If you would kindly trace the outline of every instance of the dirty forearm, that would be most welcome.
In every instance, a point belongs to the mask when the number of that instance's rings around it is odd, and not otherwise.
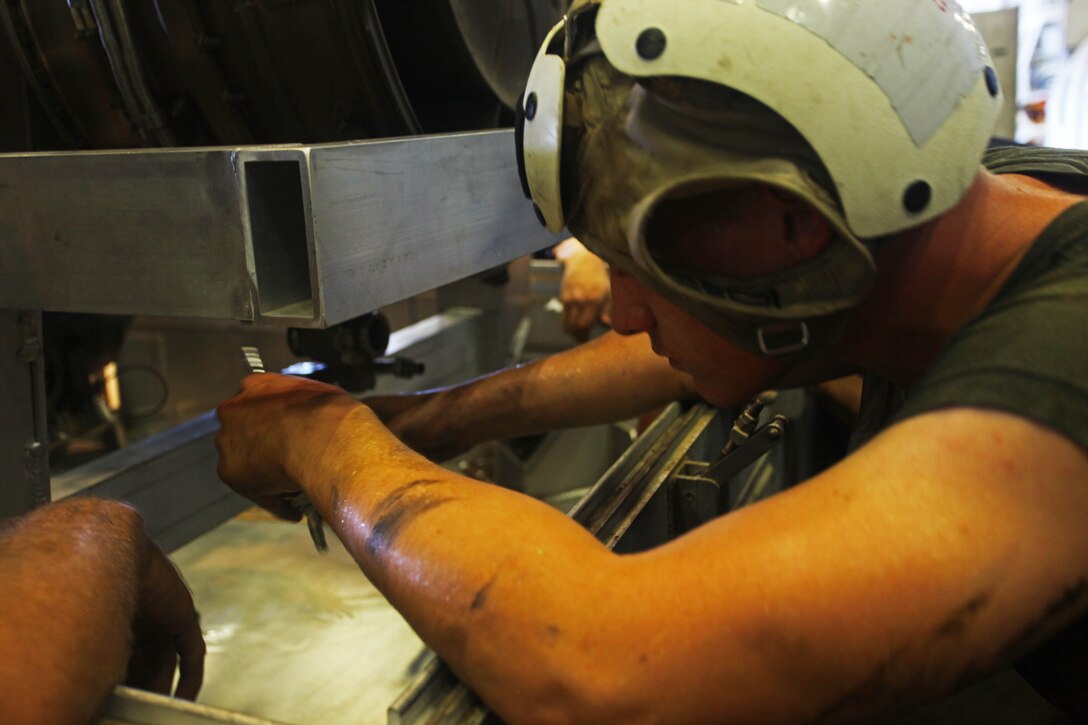
[[[0,534],[0,607],[5,613],[0,638],[0,720],[7,722],[87,722],[109,691],[123,679],[130,643],[130,624],[136,604],[137,577],[146,554],[142,546],[142,522],[137,512],[122,503],[85,499],[54,504],[23,517]]]
[[[527,497],[453,474],[405,449],[362,407],[339,422],[330,438],[339,454],[320,456],[321,463],[299,461],[288,469],[340,537],[365,573],[431,646],[500,713],[516,692],[522,703],[531,703],[557,677],[577,676],[577,672],[559,664],[576,649],[576,638],[568,639],[582,596],[593,596],[594,582],[608,577],[619,560],[560,513]]]
[[[445,391],[430,402],[448,420],[448,424],[469,432],[472,444],[499,438],[526,435],[562,428],[608,423],[635,417],[675,400],[697,398],[690,377],[673,369],[652,351],[647,336],[624,337],[610,332],[595,340],[567,351]]]

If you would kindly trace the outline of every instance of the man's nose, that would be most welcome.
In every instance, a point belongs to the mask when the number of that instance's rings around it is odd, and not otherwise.
[[[632,276],[619,271],[613,267],[610,272],[612,304],[612,329],[622,335],[631,335],[650,331],[654,326],[654,317],[646,301],[646,289]]]

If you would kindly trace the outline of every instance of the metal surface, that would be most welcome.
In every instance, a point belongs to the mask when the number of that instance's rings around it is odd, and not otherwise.
[[[389,707],[386,722],[390,725],[442,725],[453,723],[460,725],[480,725],[488,720],[490,714],[486,705],[460,682],[450,669],[432,654],[426,665],[412,682]],[[492,714],[491,721],[498,721]]]
[[[468,380],[487,372],[482,351],[488,332],[485,319],[479,309],[453,308],[391,333],[386,350],[387,355],[403,355],[426,362],[426,370],[418,376],[408,379],[385,376],[379,378],[373,393],[380,394],[430,389]]]
[[[45,386],[41,338],[41,314],[33,312],[19,312],[0,309],[0,474],[0,518],[23,514],[49,500],[48,436],[46,426]]]
[[[280,725],[274,721],[241,714],[126,687],[117,687],[104,707],[100,718],[93,721],[93,725],[207,725],[212,724],[235,725]]]
[[[297,326],[319,327],[340,322],[549,245],[555,239],[539,227],[516,182],[511,131],[492,132],[317,146],[217,148],[164,151],[0,155],[0,308],[266,320]]]
[[[315,557],[306,529],[256,513],[246,514],[221,526],[171,554],[192,590],[201,614],[201,624],[208,647],[205,682],[199,700],[201,704],[297,725],[353,725],[382,723],[389,703],[415,676],[423,649],[422,643],[401,616],[359,571],[356,563],[337,539],[331,539],[328,556]]]

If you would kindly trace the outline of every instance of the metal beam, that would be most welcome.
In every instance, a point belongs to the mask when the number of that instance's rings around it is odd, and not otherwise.
[[[314,327],[334,324],[537,250],[556,240],[535,221],[517,178],[512,132],[507,130],[311,146],[252,147],[0,155],[0,308],[235,319]]]

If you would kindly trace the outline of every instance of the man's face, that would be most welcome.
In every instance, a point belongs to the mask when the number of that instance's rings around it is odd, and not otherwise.
[[[783,362],[754,355],[723,338],[655,292],[645,287],[633,277],[613,268],[611,274],[613,314],[612,321],[614,331],[626,335],[648,332],[655,353],[668,358],[671,367],[691,375],[701,396],[713,404],[721,406],[739,405],[769,387],[786,371],[787,367]]]
[[[824,218],[799,201],[767,187],[755,186],[709,194],[664,204],[656,208],[647,233],[647,246],[659,264],[685,273],[750,278],[777,272],[814,257],[827,246],[831,238],[830,227]],[[612,271],[613,327],[622,334],[649,333],[655,352],[668,358],[672,366],[691,375],[701,395],[713,403],[725,406],[739,404],[775,383],[789,367],[786,363],[752,354],[722,337],[659,294],[624,273]]]

